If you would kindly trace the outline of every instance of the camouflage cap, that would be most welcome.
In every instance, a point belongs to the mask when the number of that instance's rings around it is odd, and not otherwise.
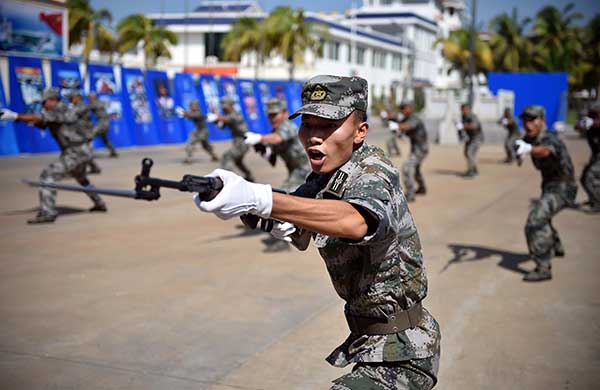
[[[42,94],[42,102],[43,102],[48,99],[58,99],[60,98],[60,94],[58,88],[52,87],[45,89]]]
[[[222,105],[230,105],[234,104],[234,100],[229,96],[222,96],[220,99],[221,106]]]
[[[81,91],[77,90],[73,90],[68,93],[69,100],[75,97],[80,97],[82,96]]]
[[[533,118],[545,118],[545,110],[543,106],[537,105],[531,105],[526,107],[525,107],[519,116],[521,118],[526,118],[524,117]]]
[[[368,84],[365,79],[358,77],[345,77],[329,75],[320,75],[312,78],[303,85],[302,92],[302,106],[288,118],[293,119],[302,114],[307,114],[329,119],[338,120],[346,117],[356,110],[367,112],[368,88]]]
[[[400,103],[399,108],[402,109],[408,106],[414,106],[414,102],[411,100],[404,100]]]
[[[97,97],[97,93],[93,91],[90,91],[87,96],[90,97]]]
[[[266,104],[267,108],[267,114],[277,114],[282,112],[283,111],[287,110],[287,104],[284,98],[273,98],[268,100]]]

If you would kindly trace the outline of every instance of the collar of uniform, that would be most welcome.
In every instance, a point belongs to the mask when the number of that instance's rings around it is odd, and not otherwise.
[[[349,179],[352,173],[359,164],[367,147],[366,141],[361,146],[353,152],[349,160],[337,169],[330,178],[322,193],[325,197],[341,199],[349,181]]]

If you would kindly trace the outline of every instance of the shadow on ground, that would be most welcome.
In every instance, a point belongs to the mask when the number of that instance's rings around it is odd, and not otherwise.
[[[458,171],[447,169],[436,169],[432,171],[435,174],[444,175],[461,177],[465,177],[465,172],[463,171]]]
[[[527,254],[505,251],[494,248],[485,247],[473,245],[453,244],[449,244],[448,247],[453,253],[453,258],[449,260],[440,272],[441,273],[447,270],[451,265],[456,264],[468,263],[476,261],[485,260],[491,257],[500,257],[500,260],[497,265],[505,269],[522,274],[529,272],[521,267],[520,264],[529,260],[530,260],[530,256]]]
[[[87,213],[89,211],[86,209],[63,206],[58,206],[56,209],[60,217],[61,216],[83,213]],[[21,210],[17,210],[9,211],[2,213],[3,216],[13,216],[30,214],[39,212],[39,207],[33,207],[33,208]]]

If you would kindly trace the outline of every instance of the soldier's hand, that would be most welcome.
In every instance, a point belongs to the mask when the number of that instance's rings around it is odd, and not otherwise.
[[[207,122],[212,123],[216,122],[218,118],[218,115],[214,113],[210,112],[212,113],[208,113],[206,119],[207,117]]]
[[[396,133],[399,131],[399,126],[397,122],[391,121],[388,124],[388,128],[391,132]]]
[[[532,149],[532,145],[522,140],[517,140],[516,142],[515,140],[516,152],[517,156],[521,157],[522,156],[530,153]]]
[[[179,106],[175,108],[176,115],[181,118],[183,118],[185,115],[185,111],[181,106],[180,108]]]
[[[458,121],[460,122],[456,122],[455,127],[456,125],[457,130],[464,130],[464,126],[462,122]]]
[[[243,215],[248,213],[259,216],[263,218],[269,218],[272,210],[273,201],[272,190],[270,185],[251,183],[234,173],[223,169],[217,169],[206,176],[213,177],[219,177],[223,182],[223,188],[213,200],[209,201],[202,201],[196,193],[194,196],[194,202],[201,211],[213,213],[220,218],[225,220]]]
[[[244,143],[247,145],[255,145],[261,142],[262,136],[261,134],[250,132],[246,132],[245,134],[245,138]]]
[[[1,110],[0,108],[0,120],[5,121],[13,121],[17,120],[18,116],[18,114],[17,113],[6,108],[2,108]]]
[[[296,227],[292,224],[288,222],[281,222],[275,220],[273,224],[272,230],[269,232],[272,236],[278,239],[291,243],[292,241],[291,237],[288,237],[296,231]]]

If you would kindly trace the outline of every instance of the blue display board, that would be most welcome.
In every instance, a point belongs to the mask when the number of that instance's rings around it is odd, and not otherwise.
[[[123,96],[120,92],[115,77],[113,67],[109,65],[88,65],[89,90],[97,94],[97,98],[106,103],[106,108],[111,120],[108,136],[113,145],[117,147],[125,147],[133,145],[133,138],[124,116],[123,109]],[[104,145],[97,137],[94,142],[94,147],[104,147]]]
[[[41,60],[36,58],[9,57],[9,65],[11,102],[10,106],[12,110],[21,113],[40,113],[42,108],[41,100],[43,91],[45,87],[45,82],[42,69]],[[25,153],[35,153],[57,151],[60,149],[49,132],[42,130],[36,127],[30,126],[22,122],[16,122],[15,127],[19,150]]]
[[[265,125],[266,119],[256,84],[253,80],[238,79],[237,84],[242,110],[250,131],[257,133],[266,133],[270,132],[270,126]]]
[[[198,94],[202,111],[207,114],[209,113],[222,114],[219,97],[220,98],[218,86],[216,79],[211,75],[202,75],[199,77]],[[208,126],[211,137],[210,140],[226,140],[231,138],[230,130],[226,127],[222,130],[217,127],[214,123],[209,123]]]
[[[561,109],[568,90],[568,74],[563,72],[553,73],[496,73],[492,72],[488,74],[488,81],[489,89],[495,94],[501,89],[510,90],[515,93],[515,113],[517,117],[525,107],[534,104],[544,106],[546,111],[546,123],[550,129],[555,121],[566,121],[566,111]]]
[[[61,99],[68,104],[69,93],[76,92],[84,93],[82,83],[79,67],[78,63],[61,61],[59,60],[54,60],[50,62],[51,68],[51,86],[59,88]]]
[[[186,138],[181,126],[179,119],[176,115],[175,108],[175,102],[169,80],[166,73],[162,71],[148,70],[145,77],[146,83],[146,90],[155,124],[158,131],[160,141],[163,143],[182,143]]]
[[[18,145],[16,136],[14,122],[10,121],[0,121],[0,155],[14,155],[19,153]],[[3,85],[2,80],[0,74],[0,108],[7,108]]]
[[[192,101],[197,100],[200,104],[200,100],[198,97],[197,91],[194,85],[194,80],[192,74],[182,73],[176,73],[174,81],[175,87],[175,102],[176,106],[181,107],[187,111],[189,110],[189,106]],[[189,136],[189,133],[193,131],[194,125],[192,121],[184,118],[179,118],[180,124],[186,136]]]
[[[272,130],[271,126],[268,120],[267,108],[266,105],[269,100],[274,97],[271,92],[271,88],[269,82],[264,80],[257,80],[255,84],[258,96],[259,96],[264,115],[265,115],[265,121],[264,126],[270,130]]]
[[[268,81],[271,91],[271,95],[274,97],[282,98],[286,99],[288,110],[290,114],[300,108],[302,103],[301,100],[301,90],[302,86],[299,82],[279,81]],[[299,126],[301,117],[294,118],[295,123]]]
[[[150,107],[143,74],[140,69],[128,68],[121,68],[122,92],[124,103],[124,108],[123,112],[129,126],[132,130],[135,145],[154,145],[160,142],[153,120],[153,116]]]

